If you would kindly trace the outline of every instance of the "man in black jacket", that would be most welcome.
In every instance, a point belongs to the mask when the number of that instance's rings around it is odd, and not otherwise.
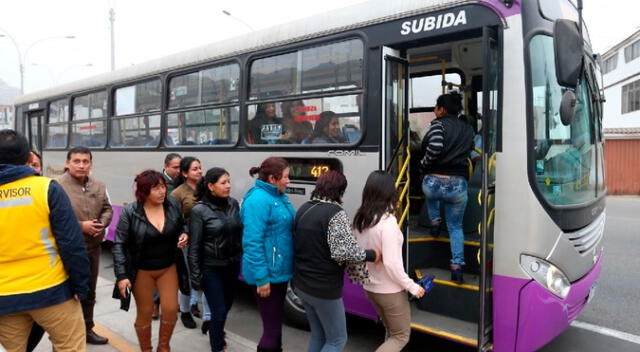
[[[36,176],[36,171],[26,165],[29,155],[29,144],[25,137],[12,130],[1,130],[0,135],[0,224],[0,301],[0,344],[9,352],[25,350],[28,336],[34,320],[49,333],[54,348],[58,351],[86,351],[84,320],[79,300],[86,298],[89,288],[89,262],[81,231],[68,198],[59,184],[49,178]]]

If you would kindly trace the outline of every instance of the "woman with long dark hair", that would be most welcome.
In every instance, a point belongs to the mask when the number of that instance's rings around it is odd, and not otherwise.
[[[246,283],[254,286],[259,311],[262,319],[263,333],[258,345],[258,351],[271,352],[282,351],[282,333],[283,309],[288,281],[292,278],[293,268],[293,246],[292,231],[295,212],[284,192],[289,182],[289,165],[283,158],[271,157],[264,160],[259,167],[252,167],[249,172],[251,176],[258,175],[255,185],[245,194],[240,214],[244,226],[242,239],[243,247],[242,273]]]
[[[424,296],[424,289],[410,278],[404,270],[402,255],[403,235],[398,226],[396,218],[392,213],[398,198],[394,177],[383,171],[374,171],[369,176],[364,187],[362,197],[362,203],[354,218],[354,227],[358,232],[357,236],[360,246],[364,248],[370,248],[381,251],[383,262],[377,263],[366,263],[369,272],[370,282],[364,285],[366,293],[384,324],[386,331],[386,337],[384,343],[375,350],[379,352],[400,351],[409,342],[411,316],[409,303],[407,299],[407,291],[418,298]]]
[[[422,188],[425,195],[428,212],[431,223],[431,235],[438,235],[442,220],[440,214],[440,203],[444,203],[446,223],[450,239],[451,255],[450,265],[451,273],[451,280],[459,284],[463,283],[464,249],[464,237],[462,223],[468,197],[467,192],[467,180],[469,176],[467,159],[472,151],[474,143],[474,130],[466,119],[458,115],[462,110],[462,98],[460,94],[454,93],[448,93],[438,97],[435,108],[436,119],[432,123],[422,142],[422,147],[425,153],[421,164],[426,175],[423,180]]]
[[[116,232],[116,237],[112,251],[114,260],[114,270],[117,282],[117,288],[121,297],[129,297],[131,291],[135,298],[137,311],[135,327],[141,350],[145,352],[152,352],[151,337],[151,319],[152,321],[154,286],[158,290],[161,300],[161,317],[157,352],[169,352],[171,336],[176,323],[178,306],[177,298],[178,286],[181,291],[188,292],[188,278],[184,261],[179,249],[184,248],[188,241],[186,227],[180,207],[176,200],[166,196],[166,182],[162,174],[153,170],[146,170],[135,177],[135,192],[136,200],[125,207],[120,217]]]
[[[284,132],[282,122],[282,118],[277,117],[275,103],[263,103],[257,105],[255,115],[253,119],[249,121],[248,126],[249,130],[248,132],[249,142],[253,144],[275,144],[281,137]]]
[[[190,214],[192,209],[196,203],[196,190],[202,178],[202,168],[199,159],[192,156],[186,156],[180,160],[180,178],[170,197],[177,199],[180,204],[186,223],[190,223]],[[185,327],[191,329],[196,328],[196,323],[192,316],[200,317],[201,315],[197,304],[199,295],[198,291],[192,288],[189,295],[179,294],[180,318]],[[210,320],[210,314],[208,304],[206,297],[203,300],[203,326]],[[206,333],[205,328],[202,333]]]
[[[347,180],[341,172],[331,170],[321,175],[318,179],[310,200],[301,206],[296,216],[294,241],[295,247],[295,265],[292,285],[297,296],[302,299],[311,329],[311,336],[308,347],[309,352],[327,352],[342,351],[347,341],[346,319],[342,294],[344,270],[347,263],[380,260],[380,253],[373,250],[365,250],[360,247],[352,232],[348,216],[342,206],[342,199],[347,186]]]
[[[220,352],[227,347],[224,338],[224,330],[227,314],[233,302],[242,251],[242,225],[239,214],[239,206],[237,201],[230,197],[231,185],[230,174],[224,169],[215,167],[208,170],[206,174],[199,183],[196,195],[198,202],[191,210],[189,255],[190,273],[192,288],[196,290],[203,290],[211,311],[211,319],[208,328],[211,351]]]
[[[312,144],[323,144],[346,143],[345,139],[341,132],[339,118],[333,111],[325,111],[320,114],[320,119],[316,123],[312,137]]]

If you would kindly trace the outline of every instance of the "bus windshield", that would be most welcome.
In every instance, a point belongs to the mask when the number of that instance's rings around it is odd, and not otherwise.
[[[589,89],[584,75],[580,80],[580,85],[577,91],[577,102],[575,116],[570,125],[565,125],[561,122],[559,110],[562,95],[566,89],[558,84],[556,78],[553,38],[545,35],[537,35],[530,41],[531,67],[533,134],[533,149],[536,186],[551,205],[572,205],[584,203],[595,198],[598,181],[597,173],[595,128]]]

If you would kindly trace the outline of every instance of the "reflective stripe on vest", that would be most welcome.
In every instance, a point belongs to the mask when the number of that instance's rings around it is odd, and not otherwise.
[[[59,255],[57,244],[50,227],[49,218],[48,193],[50,178],[35,176],[29,176],[0,186],[0,269],[0,296],[29,293],[35,292],[61,284],[68,278]]]

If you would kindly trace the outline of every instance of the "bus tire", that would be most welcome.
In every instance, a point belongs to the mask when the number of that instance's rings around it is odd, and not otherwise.
[[[284,310],[284,315],[288,325],[301,329],[306,330],[310,330],[310,328],[305,311],[304,307],[301,300],[293,291],[291,283],[290,282],[287,288],[287,292],[285,297]]]

